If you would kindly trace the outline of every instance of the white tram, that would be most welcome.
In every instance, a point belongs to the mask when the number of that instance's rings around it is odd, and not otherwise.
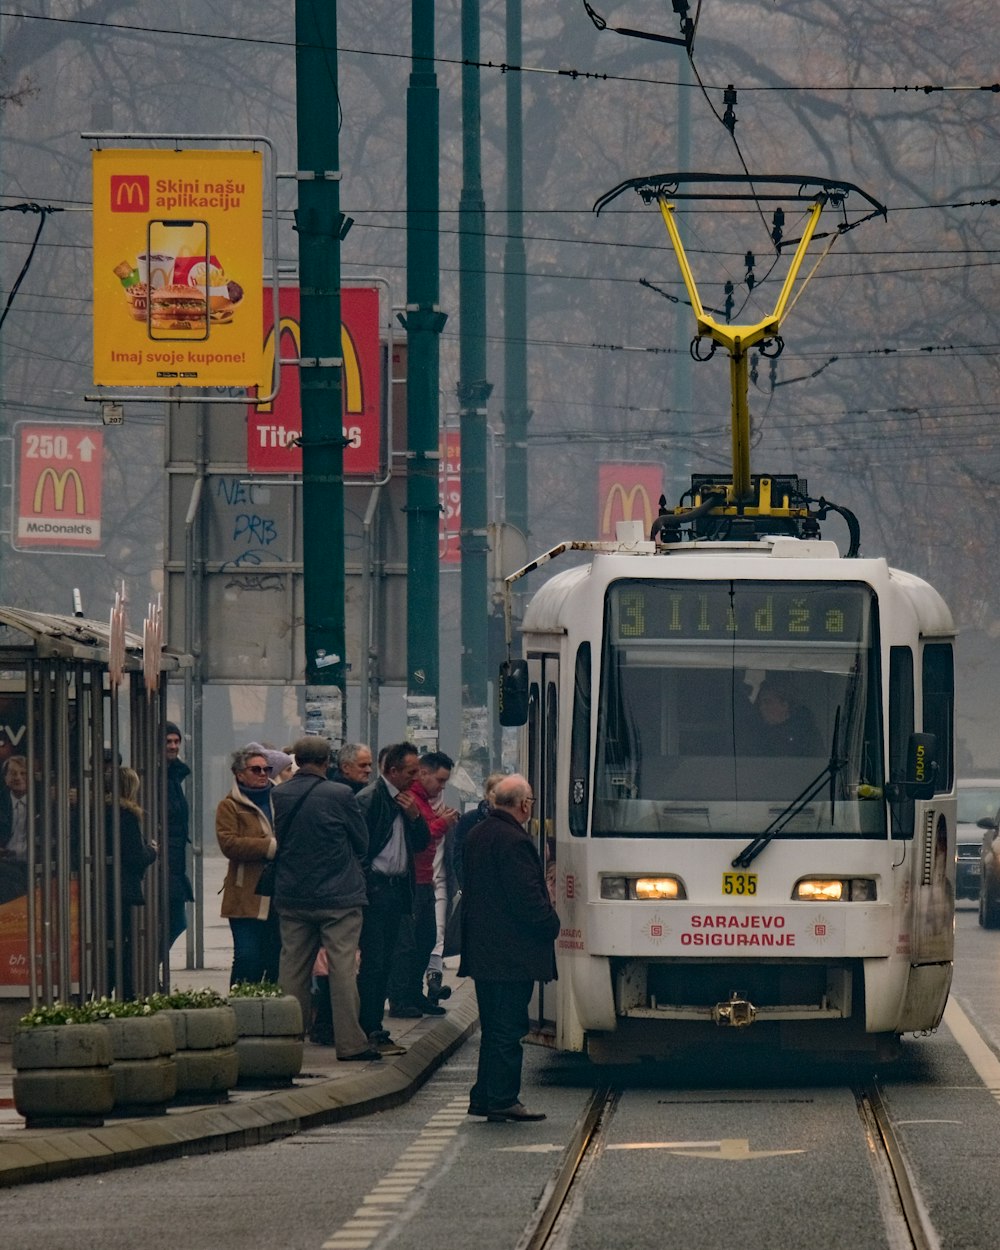
[[[877,559],[842,559],[834,542],[778,534],[745,541],[651,542],[634,532],[595,551],[589,562],[554,575],[531,599],[522,625],[528,713],[522,739],[524,768],[534,786],[538,835],[561,917],[557,982],[541,988],[536,1003],[538,1037],[565,1051],[586,1051],[597,1063],[666,1055],[680,1047],[700,1045],[716,1026],[773,1033],[772,1044],[789,1048],[857,1050],[906,1032],[933,1029],[941,1019],[952,976],[955,810],[953,755],[953,620],[943,600],[928,584]]]
[[[598,1062],[666,1054],[703,1043],[715,1026],[768,1034],[770,1043],[788,1048],[891,1051],[878,1043],[938,1025],[952,976],[955,836],[953,619],[930,585],[877,559],[859,559],[860,533],[853,514],[809,492],[796,475],[751,475],[747,354],[754,345],[774,356],[781,351],[780,324],[824,207],[835,207],[843,218],[826,245],[847,228],[846,198],[859,192],[868,219],[886,210],[853,184],[823,179],[669,173],[632,179],[600,198],[598,211],[628,187],[659,207],[680,265],[697,328],[691,354],[703,338],[729,352],[732,393],[733,475],[696,475],[681,507],[662,509],[647,539],[636,522],[622,525],[618,544],[566,543],[507,579],[508,640],[511,590],[519,578],[564,549],[591,550],[590,562],[556,575],[533,596],[523,618],[523,659],[507,659],[499,683],[501,723],[522,724],[522,767],[534,785],[536,830],[561,916],[557,982],[539,989],[535,1005],[537,1035],[566,1051],[585,1051]],[[674,200],[742,198],[733,185],[747,181],[755,216],[768,199],[810,205],[774,310],[754,324],[723,324],[703,306],[681,242]],[[820,531],[831,510],[847,520],[851,543],[845,556]],[[778,209],[772,237],[780,254],[784,212]]]

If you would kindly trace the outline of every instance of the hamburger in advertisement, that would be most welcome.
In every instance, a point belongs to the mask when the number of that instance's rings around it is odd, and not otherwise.
[[[160,330],[194,330],[205,327],[208,321],[209,309],[204,288],[175,284],[154,288],[149,297],[149,320],[151,327]]]

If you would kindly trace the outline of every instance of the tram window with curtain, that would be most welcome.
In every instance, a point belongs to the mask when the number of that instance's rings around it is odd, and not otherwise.
[[[575,663],[574,692],[571,732],[571,752],[568,800],[569,828],[571,835],[579,837],[586,834],[589,793],[591,699],[591,647],[589,642],[583,642],[578,649]]]
[[[952,728],[954,709],[954,675],[953,650],[950,643],[931,643],[924,646],[922,669],[923,701],[923,732],[934,734],[936,739],[935,757],[937,765],[934,788],[937,793],[948,792],[952,787],[954,775],[954,757]]]

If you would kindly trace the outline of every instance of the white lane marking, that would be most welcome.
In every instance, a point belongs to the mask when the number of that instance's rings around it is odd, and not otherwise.
[[[948,1001],[945,1009],[944,1020],[956,1040],[969,1059],[975,1071],[996,1101],[1000,1102],[1000,1062],[952,995]]]
[[[445,1147],[450,1146],[458,1134],[456,1126],[466,1120],[467,1096],[451,1101],[446,1109],[431,1116],[424,1128],[399,1157],[394,1167],[374,1184],[369,1193],[364,1196],[355,1212],[322,1243],[322,1250],[366,1250],[382,1235],[386,1226],[398,1223],[402,1214],[400,1210],[410,1199],[440,1160]]]

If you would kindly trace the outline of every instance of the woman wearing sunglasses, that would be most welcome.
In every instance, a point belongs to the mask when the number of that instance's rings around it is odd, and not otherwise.
[[[234,955],[230,983],[267,980],[277,982],[281,944],[278,918],[270,898],[256,893],[257,884],[265,864],[274,858],[277,846],[273,830],[271,799],[273,762],[269,757],[278,754],[252,744],[234,751],[230,764],[234,779],[231,791],[217,806],[216,831],[220,848],[229,861],[223,888],[221,915],[229,921],[232,934]]]

